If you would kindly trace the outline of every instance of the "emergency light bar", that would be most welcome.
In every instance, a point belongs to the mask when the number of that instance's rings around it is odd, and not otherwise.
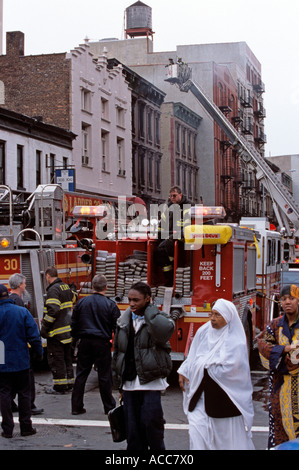
[[[190,225],[185,227],[184,231],[185,243],[187,244],[212,245],[227,244],[231,238],[233,233],[231,226],[221,225]]]
[[[103,217],[108,214],[107,213],[107,207],[104,205],[99,205],[95,206],[75,206],[73,212],[73,216],[76,217],[95,217],[93,218],[99,217]]]
[[[210,206],[196,205],[191,207],[191,217],[198,217],[200,216],[204,218],[224,218],[226,214],[224,207],[220,206]]]

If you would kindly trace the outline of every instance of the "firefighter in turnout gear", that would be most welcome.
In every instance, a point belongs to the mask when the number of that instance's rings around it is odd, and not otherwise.
[[[173,186],[170,190],[170,195],[168,203],[166,204],[161,216],[158,232],[160,242],[155,252],[155,263],[162,268],[165,278],[165,286],[173,286],[173,272],[174,250],[174,245],[176,240],[184,240],[184,228],[186,225],[190,225],[191,221],[190,211],[191,203],[183,194],[181,188],[177,186]]]
[[[73,302],[76,300],[76,295],[71,289],[68,284],[65,284],[58,276],[56,267],[48,267],[45,273],[46,279],[48,283],[46,299],[44,309],[44,315],[41,326],[41,336],[47,339],[47,347],[48,363],[52,373],[53,379],[53,389],[47,390],[47,393],[64,393],[73,388],[74,376],[72,361],[72,349],[71,322]]]

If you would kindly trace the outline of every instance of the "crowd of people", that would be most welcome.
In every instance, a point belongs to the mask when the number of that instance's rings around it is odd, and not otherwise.
[[[71,393],[71,413],[75,415],[85,413],[84,396],[86,381],[94,365],[97,372],[99,389],[105,414],[116,407],[116,401],[113,395],[113,386],[119,390],[124,409],[126,428],[127,450],[165,450],[164,435],[164,419],[161,394],[168,386],[167,380],[172,368],[170,340],[175,328],[175,321],[153,304],[150,286],[142,281],[132,285],[128,293],[129,308],[121,313],[116,303],[106,296],[107,282],[106,277],[98,273],[92,280],[93,294],[78,300],[76,292],[58,277],[57,269],[52,266],[44,273],[48,284],[40,331],[24,300],[26,289],[26,277],[17,273],[9,279],[10,292],[5,285],[0,284],[0,345],[5,357],[0,356],[0,401],[2,420],[2,437],[12,438],[14,426],[13,411],[18,410],[21,436],[29,436],[36,433],[30,416],[44,412],[35,406],[35,391],[32,361],[43,359],[42,336],[47,342],[47,358],[54,384],[46,393],[59,395]],[[254,450],[251,432],[254,414],[251,378],[245,332],[235,305],[230,300],[218,299],[212,307],[209,321],[197,330],[187,357],[178,370],[178,382],[183,394],[182,403],[189,425],[190,450]],[[299,387],[299,287],[287,286],[282,289],[280,299],[282,315],[272,321],[258,339],[258,346],[263,366],[269,370],[270,389],[269,404],[269,449],[299,436],[299,417],[298,413]],[[72,349],[75,343],[78,347],[76,373],[74,377]],[[170,244],[165,252],[164,267],[171,261]],[[183,200],[177,190],[173,190],[173,199]],[[160,255],[165,248],[162,243]],[[113,356],[111,350],[113,340]]]
[[[115,302],[105,296],[107,282],[103,274],[96,275],[92,281],[93,294],[75,302],[74,291],[58,277],[55,267],[49,267],[46,273],[48,285],[41,331],[21,298],[26,288],[26,277],[18,273],[9,279],[10,293],[5,285],[0,284],[0,340],[5,344],[5,360],[0,362],[0,397],[2,421],[2,437],[12,438],[14,429],[13,410],[17,406],[22,437],[37,433],[32,426],[31,415],[43,412],[35,406],[34,375],[31,362],[43,358],[41,335],[47,339],[48,362],[53,376],[53,386],[47,393],[63,394],[71,392],[71,411],[74,415],[85,413],[84,402],[85,384],[93,366],[97,369],[99,389],[105,413],[115,408],[116,402],[113,396],[113,385],[120,391],[125,413],[127,450],[165,450],[164,437],[164,417],[160,393],[168,387],[167,379],[172,367],[169,342],[175,327],[174,321],[151,302],[151,288],[144,282],[136,282],[128,292],[129,307],[121,314]],[[209,321],[196,332],[187,357],[178,370],[178,381],[183,394],[182,404],[189,423],[190,450],[254,450],[251,431],[254,414],[250,371],[245,333],[235,305],[228,300],[218,299],[213,305]],[[281,292],[282,315],[272,321],[258,339],[258,345],[263,365],[270,370],[269,423],[269,449],[299,436],[299,426],[297,417],[299,380],[299,320],[297,290],[292,286],[285,286]],[[78,343],[76,379],[73,373],[71,343]],[[114,332],[113,355],[110,348]],[[14,401],[17,395],[18,406]]]

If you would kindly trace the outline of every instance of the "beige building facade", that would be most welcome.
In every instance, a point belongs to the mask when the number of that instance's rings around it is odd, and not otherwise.
[[[220,106],[217,101],[215,81],[217,77],[215,73],[215,64],[220,64],[224,71],[223,76],[227,75],[234,84],[235,93],[237,97],[237,102],[234,107],[235,113],[227,116],[252,145],[263,155],[263,145],[266,141],[264,130],[265,110],[263,104],[263,98],[264,86],[261,79],[261,65],[245,42],[217,44],[179,45],[174,51],[160,52],[153,52],[153,44],[151,38],[143,38],[135,37],[130,39],[120,40],[90,42],[90,51],[97,57],[103,49],[107,49],[108,57],[115,57],[166,93],[165,102],[180,102],[196,114],[202,118],[198,132],[197,145],[198,164],[199,168],[198,177],[199,196],[203,199],[204,203],[209,205],[220,204],[226,205],[227,197],[221,196],[228,188],[227,182],[221,178],[227,176],[223,171],[220,161],[227,157],[219,155],[215,146],[215,139],[217,135],[214,122],[207,112],[191,93],[182,93],[175,87],[166,82],[166,66],[171,58],[175,61],[180,58],[192,67],[192,78],[204,91],[206,95]],[[260,215],[262,208],[262,192],[255,177],[255,167],[251,163],[240,158],[238,174],[230,175],[230,186],[234,185],[235,199],[241,202],[235,217],[242,215]],[[228,203],[235,207],[235,203],[232,200]],[[226,106],[231,107],[229,101]]]

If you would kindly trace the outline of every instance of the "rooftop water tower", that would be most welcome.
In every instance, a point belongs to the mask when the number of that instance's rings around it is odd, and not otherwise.
[[[153,39],[152,22],[152,8],[140,1],[138,1],[127,8],[126,9],[126,26],[125,28],[126,38],[145,37]]]

